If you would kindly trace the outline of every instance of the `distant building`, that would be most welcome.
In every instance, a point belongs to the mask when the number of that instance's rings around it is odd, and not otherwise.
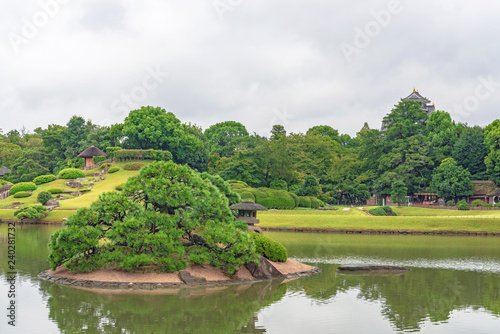
[[[434,110],[435,112],[435,106],[433,102],[431,105],[431,101],[428,98],[424,97],[414,88],[412,93],[408,96],[404,98],[401,98],[401,102],[404,101],[416,101],[421,102],[421,109],[427,113],[427,115],[430,115]]]
[[[421,110],[425,112],[428,116],[433,112],[435,111],[435,106],[433,102],[431,105],[431,101],[427,98],[422,96],[419,92],[419,91],[414,88],[412,93],[408,96],[400,99],[400,102],[407,101],[411,101],[420,102],[421,104]],[[386,131],[387,127],[389,124],[384,117],[382,124],[381,131]],[[394,106],[397,107],[397,105]]]

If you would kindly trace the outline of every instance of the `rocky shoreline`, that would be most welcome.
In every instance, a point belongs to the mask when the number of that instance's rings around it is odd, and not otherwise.
[[[280,263],[267,261],[273,268],[273,276],[263,276],[261,273],[253,274],[245,267],[240,268],[232,277],[227,277],[218,269],[208,266],[192,266],[175,273],[130,273],[114,269],[100,269],[90,273],[82,272],[69,272],[65,267],[59,267],[55,271],[49,270],[43,272],[38,275],[39,278],[46,281],[67,286],[109,289],[143,289],[147,290],[158,289],[190,287],[201,287],[222,286],[238,284],[245,284],[269,280],[274,278],[293,279],[312,275],[320,273],[321,269],[289,259],[284,263]]]

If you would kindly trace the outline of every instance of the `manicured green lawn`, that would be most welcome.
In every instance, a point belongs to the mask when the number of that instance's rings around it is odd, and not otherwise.
[[[460,216],[453,214],[461,211],[413,208],[404,215],[393,217],[380,217],[370,216],[356,208],[350,211],[324,211],[272,210],[258,213],[261,227],[331,230],[357,230],[364,231],[371,230],[375,231],[386,230],[415,231],[429,232],[434,231],[459,231],[500,233],[500,215],[492,213],[497,211],[464,211],[469,214]],[[424,217],[418,210],[428,210],[438,215]],[[409,215],[412,211],[415,215]]]
[[[42,221],[61,221],[76,212],[78,208],[89,207],[92,202],[96,201],[102,192],[115,191],[116,186],[126,182],[128,178],[138,174],[138,171],[128,171],[123,169],[124,163],[118,163],[117,166],[122,167],[118,172],[110,174],[105,174],[106,179],[95,182],[91,191],[83,194],[81,196],[59,201],[60,206],[48,214]],[[12,195],[0,202],[0,220],[15,220],[14,215],[15,209],[5,209],[6,206],[10,206],[15,202],[20,202],[20,207],[32,205],[37,203],[37,197],[40,192],[53,188],[59,188],[63,190],[75,190],[64,185],[67,180],[60,179],[46,184],[39,185],[29,198],[14,198]],[[88,181],[94,181],[94,176],[87,176]],[[87,175],[91,175],[98,170],[86,172]],[[65,197],[71,197],[70,195],[64,194]]]

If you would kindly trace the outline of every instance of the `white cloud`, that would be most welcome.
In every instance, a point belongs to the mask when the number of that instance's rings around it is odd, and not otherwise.
[[[453,113],[453,106],[474,92],[479,77],[492,77],[500,81],[497,38],[499,3],[489,2],[487,11],[482,5],[468,1],[400,1],[402,9],[348,64],[339,47],[340,43],[352,41],[356,27],[363,28],[373,19],[373,13],[388,8],[389,1],[337,1],[315,0],[304,2],[251,0],[240,2],[220,20],[211,0],[176,2],[117,0],[110,1],[86,0],[70,1],[60,5],[59,12],[15,53],[8,38],[10,33],[21,34],[25,19],[31,20],[41,9],[38,1],[25,0],[7,3],[0,14],[0,101],[1,129],[8,130],[24,126],[30,129],[52,123],[64,124],[75,114],[103,123],[121,122],[125,115],[112,111],[111,104],[143,81],[147,67],[159,66],[169,74],[165,81],[139,102],[144,105],[157,105],[175,113],[183,122],[194,122],[205,128],[217,122],[235,120],[244,123],[250,132],[266,129],[274,118],[273,110],[285,108],[293,116],[286,125],[288,132],[304,132],[313,125],[327,124],[353,136],[367,122],[373,127],[378,127],[382,118],[398,100],[415,88],[436,103],[436,107],[450,112],[456,120],[484,126],[498,117],[496,107],[500,101],[500,95],[496,91],[465,120]]]

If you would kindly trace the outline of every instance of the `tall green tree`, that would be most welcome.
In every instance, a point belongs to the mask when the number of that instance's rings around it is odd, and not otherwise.
[[[486,171],[485,158],[488,152],[484,142],[483,128],[477,126],[465,128],[456,142],[453,148],[452,155],[453,159],[457,162],[457,164],[469,170],[473,178],[478,179],[484,179],[484,172]]]
[[[392,201],[398,204],[398,206],[401,205],[405,203],[408,189],[403,181],[398,180],[398,181],[393,182],[391,186],[391,197]]]
[[[123,128],[123,135],[127,138],[123,145],[127,148],[142,149],[156,149],[167,150],[171,152],[175,163],[186,164],[200,171],[205,170],[208,162],[208,152],[202,139],[197,137],[189,126],[180,122],[173,113],[167,112],[163,109],[159,107],[144,106],[139,109],[131,111],[124,121]]]
[[[340,142],[340,138],[338,130],[335,129],[330,126],[326,125],[320,125],[318,126],[314,126],[308,129],[306,133],[306,135],[313,134],[315,135],[326,136],[338,142]]]
[[[427,115],[424,111],[420,109],[420,102],[408,101],[401,101],[383,120],[384,136],[387,141],[390,142],[411,137],[417,135],[423,135],[426,131],[426,127]]]
[[[241,147],[243,139],[249,136],[249,135],[244,125],[238,122],[232,121],[227,121],[215,124],[206,129],[204,133],[209,143],[210,154],[217,153],[222,157],[229,157],[233,155],[235,149]]]
[[[456,132],[457,127],[454,121],[452,121],[450,114],[440,110],[431,113],[426,122],[426,127],[427,137],[431,145],[431,157],[436,164],[440,162],[444,159],[451,156],[454,145],[458,137]]]
[[[500,184],[500,119],[497,119],[485,127],[484,134],[485,138],[484,142],[487,149],[488,153],[484,160],[490,179],[494,180],[498,184]]]
[[[439,167],[434,170],[430,186],[431,190],[437,193],[439,197],[442,197],[448,199],[452,198],[455,200],[465,196],[469,196],[473,194],[473,185],[470,179],[471,175],[469,171],[461,166],[458,165],[453,158],[448,158],[443,160]]]

